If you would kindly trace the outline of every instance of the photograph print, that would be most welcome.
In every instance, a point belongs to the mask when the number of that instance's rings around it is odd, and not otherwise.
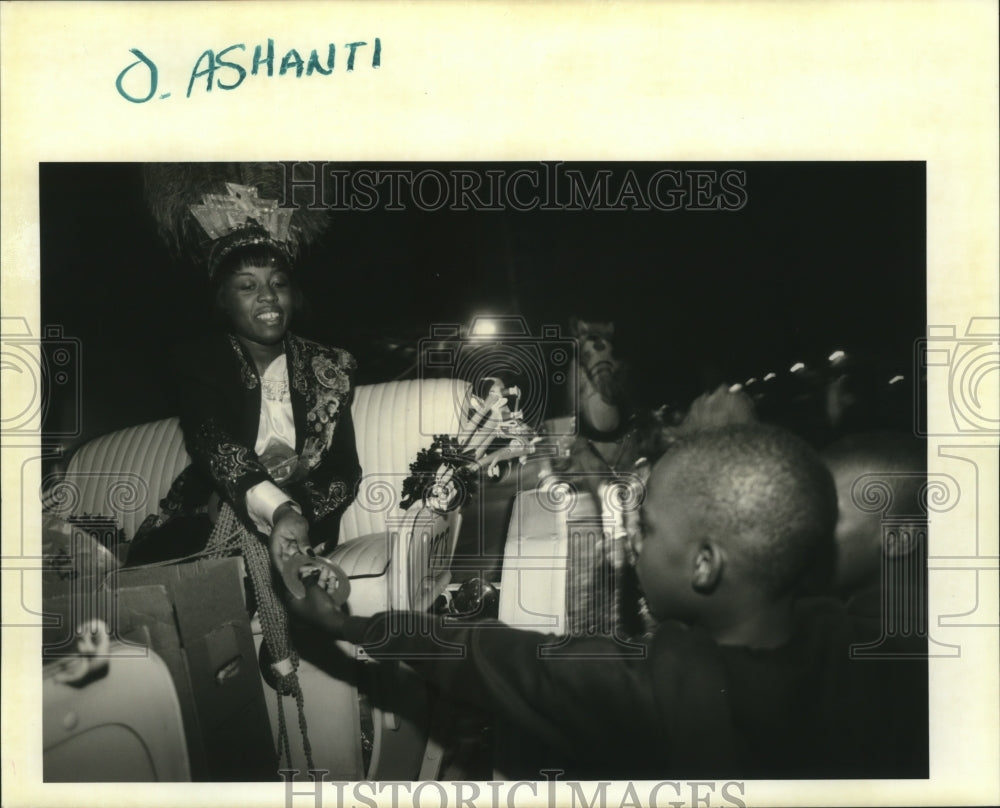
[[[42,162],[38,168],[45,412],[42,484],[44,612],[58,615],[43,636],[43,765],[45,782],[310,781],[309,769],[332,781],[545,781],[556,770],[562,780],[720,781],[738,798],[743,780],[928,778],[925,375],[915,346],[927,334],[926,169],[924,162],[287,162],[268,163]]]

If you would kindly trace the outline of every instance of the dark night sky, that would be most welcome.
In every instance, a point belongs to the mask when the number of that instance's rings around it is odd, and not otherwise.
[[[359,382],[385,380],[405,369],[408,363],[385,349],[385,338],[415,342],[435,323],[466,323],[478,312],[524,315],[535,334],[544,323],[565,324],[572,313],[615,319],[620,353],[631,361],[636,382],[649,403],[689,397],[714,380],[736,381],[771,370],[785,370],[792,361],[820,362],[836,347],[859,351],[904,374],[911,368],[913,342],[925,332],[925,172],[923,163],[618,164],[576,164],[587,173],[606,166],[619,175],[631,166],[641,175],[662,167],[746,170],[747,204],[739,211],[608,212],[518,211],[449,212],[333,211],[326,240],[306,255],[299,274],[311,306],[311,319],[295,331],[349,349],[359,358]],[[204,281],[195,269],[173,260],[158,238],[143,201],[141,169],[137,164],[45,164],[40,167],[42,323],[62,325],[65,335],[81,340],[84,437],[170,413],[162,360],[169,345],[205,328],[210,305]],[[58,402],[49,417],[60,418]]]

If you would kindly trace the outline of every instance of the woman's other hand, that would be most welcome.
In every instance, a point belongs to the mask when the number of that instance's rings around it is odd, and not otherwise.
[[[703,394],[693,401],[688,413],[680,426],[680,432],[686,433],[704,429],[718,428],[736,424],[747,424],[756,422],[753,402],[744,391],[731,392],[726,385],[721,385],[712,392]]]
[[[306,553],[310,548],[309,535],[309,523],[290,503],[286,503],[276,508],[274,514],[273,525],[269,539],[270,550],[273,562],[279,570],[283,568],[284,563],[288,558],[297,553]]]

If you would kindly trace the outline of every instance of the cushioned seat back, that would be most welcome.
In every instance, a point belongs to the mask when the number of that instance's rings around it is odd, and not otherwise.
[[[47,509],[61,515],[98,514],[116,517],[127,539],[131,539],[146,515],[157,512],[159,503],[176,477],[190,462],[177,418],[170,418],[123,429],[92,440],[79,449],[71,458],[65,478],[46,493],[44,503]]]
[[[603,524],[599,504],[585,491],[576,493],[571,483],[567,485],[550,478],[548,483],[517,495],[513,505],[504,552],[499,604],[499,620],[517,628],[559,634],[571,633],[581,614],[607,594],[592,589],[602,581],[593,577],[593,553],[586,550],[602,535]]]
[[[358,453],[363,475],[357,498],[347,509],[341,523],[341,542],[361,536],[385,531],[386,517],[401,517],[404,513],[399,507],[402,485],[419,450],[430,445],[435,434],[457,433],[467,382],[450,379],[400,381],[357,387],[352,407]]]
[[[357,500],[345,513],[341,530],[341,541],[385,530],[386,516],[398,517],[402,483],[417,452],[431,442],[435,433],[456,433],[467,382],[449,379],[400,381],[356,387],[352,408],[358,453],[364,475]],[[71,459],[65,479],[45,492],[44,503],[46,509],[59,515],[98,514],[116,517],[127,539],[131,539],[146,516],[157,511],[159,503],[178,474],[190,463],[177,417],[126,428],[95,439],[81,447]]]

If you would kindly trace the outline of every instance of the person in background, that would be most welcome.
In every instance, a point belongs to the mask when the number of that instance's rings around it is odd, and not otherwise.
[[[882,705],[883,725],[896,731],[879,752],[900,769],[926,770],[928,765],[928,653],[929,647],[927,573],[927,474],[926,441],[903,432],[871,431],[852,434],[829,445],[823,454],[836,484],[838,505],[832,590],[843,602],[856,627],[851,653],[855,664],[881,670],[894,695]]]
[[[823,456],[831,471],[837,488],[839,517],[835,534],[835,559],[832,587],[834,593],[846,602],[851,612],[869,622],[875,639],[883,630],[919,642],[920,636],[926,637],[926,558],[927,516],[925,503],[927,476],[926,442],[911,435],[887,431],[872,431],[853,434],[837,441],[824,450]],[[893,626],[884,622],[891,618]]]

